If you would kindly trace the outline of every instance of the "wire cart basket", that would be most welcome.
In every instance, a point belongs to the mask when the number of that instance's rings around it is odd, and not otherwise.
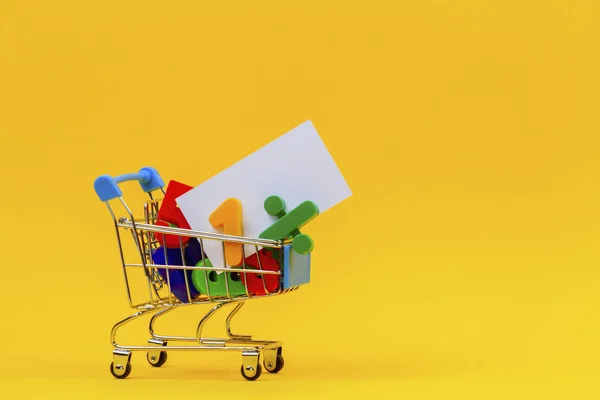
[[[150,365],[160,368],[167,360],[167,351],[219,350],[240,352],[242,357],[241,373],[244,378],[251,381],[258,379],[262,372],[261,360],[267,372],[277,373],[284,367],[281,341],[254,340],[251,336],[235,334],[231,332],[231,321],[248,299],[280,295],[297,290],[310,269],[310,255],[303,256],[291,251],[291,239],[271,240],[198,231],[168,226],[157,226],[157,215],[165,192],[163,180],[154,168],[144,167],[138,173],[126,174],[114,177],[103,175],[97,178],[94,183],[96,194],[107,205],[115,227],[129,305],[136,312],[113,325],[110,336],[113,353],[110,371],[115,378],[124,379],[131,373],[131,356],[133,351],[145,351]],[[199,322],[194,336],[171,336],[155,333],[154,326],[157,319],[178,308],[203,304],[213,305]],[[203,251],[205,240],[220,241],[225,255],[225,242],[254,246],[257,263],[254,267],[247,266],[245,253],[240,267],[212,266]],[[151,316],[149,323],[149,340],[143,345],[123,345],[117,343],[116,336],[119,328],[145,315]],[[150,198],[143,205],[144,218],[135,218],[131,210],[123,199],[119,184],[128,181],[137,181]],[[203,336],[203,327],[212,316],[227,305],[234,306],[226,319],[226,338],[212,338]],[[131,270],[143,271],[141,284],[148,289],[143,301],[136,304],[132,299]],[[191,245],[200,248],[202,264],[186,265],[185,251],[190,251]],[[279,268],[267,268],[260,254],[271,250],[278,261]],[[210,282],[217,274],[225,277],[225,291],[211,291]],[[205,290],[201,293],[194,289],[190,277],[193,271],[205,280]],[[110,203],[116,199],[125,209],[126,216],[117,217]],[[127,257],[126,244],[130,240],[129,245],[134,249],[135,262],[130,262]],[[179,241],[179,247],[166,249],[165,237]],[[160,248],[165,249],[163,262],[157,262],[152,258]],[[249,291],[250,281],[262,290]],[[168,262],[170,256],[175,262]]]

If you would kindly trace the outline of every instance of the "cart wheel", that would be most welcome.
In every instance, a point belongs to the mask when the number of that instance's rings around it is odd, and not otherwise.
[[[148,352],[147,355],[147,362],[154,367],[160,367],[166,363],[167,359],[167,352],[165,351],[160,351],[157,358],[157,356],[156,352]]]
[[[124,379],[128,377],[131,372],[131,363],[127,361],[126,367],[123,371],[122,365],[120,369],[116,370],[115,371],[114,362],[111,362],[110,369],[111,373],[115,378],[120,379]]]
[[[243,365],[241,367],[241,373],[243,377],[247,380],[252,381],[257,380],[260,376],[262,372],[262,368],[260,364],[257,364],[256,367],[256,372],[254,376],[250,376],[246,375],[246,373],[245,369]]]
[[[271,369],[270,367],[266,361],[263,362],[265,368],[269,373],[273,373],[273,374],[277,373],[283,369],[284,365],[284,359],[282,355],[278,354],[276,359],[276,363],[275,366],[271,366]]]

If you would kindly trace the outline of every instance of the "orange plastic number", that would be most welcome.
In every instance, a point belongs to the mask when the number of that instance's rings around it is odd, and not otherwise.
[[[214,228],[222,228],[225,234],[239,236],[243,236],[242,205],[240,200],[233,198],[229,198],[222,203],[209,217],[209,221]],[[225,242],[225,260],[229,266],[238,266],[242,264],[243,254],[242,243]]]

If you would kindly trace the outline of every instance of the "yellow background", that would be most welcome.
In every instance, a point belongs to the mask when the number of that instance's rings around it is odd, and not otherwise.
[[[264,398],[284,396],[330,398],[334,395],[367,398],[597,398],[600,351],[600,248],[600,163],[598,159],[598,7],[594,1],[447,0],[340,2],[325,1],[171,2],[141,1],[0,1],[0,143],[3,303],[1,320],[1,398],[121,398]],[[155,166],[164,177],[196,185],[307,119],[312,120],[355,194],[305,227],[315,239],[312,283],[294,294],[248,303],[233,326],[237,331],[285,341],[286,368],[277,377],[266,373],[254,383],[241,380],[239,354],[170,352],[168,364],[158,370],[148,366],[143,353],[134,353],[131,377],[123,382],[110,376],[109,328],[128,313],[114,232],[108,212],[95,195],[92,184],[97,175],[133,172],[145,165]],[[170,334],[190,334],[206,306],[181,312],[159,326]],[[147,338],[145,319],[122,335],[121,341],[142,345]],[[138,208],[142,198],[136,184],[125,184],[125,198]],[[208,330],[220,335],[221,319]]]

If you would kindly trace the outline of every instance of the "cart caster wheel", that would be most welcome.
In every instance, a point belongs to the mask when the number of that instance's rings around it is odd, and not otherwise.
[[[127,362],[126,366],[124,369],[120,364],[116,369],[114,366],[114,362],[111,362],[110,369],[111,373],[115,378],[120,379],[124,379],[128,377],[130,375],[131,371],[131,363]]]
[[[160,353],[152,352],[153,353],[148,352],[147,355],[147,362],[154,367],[160,367],[166,363],[167,359],[167,352],[165,351],[160,351]]]
[[[241,367],[241,373],[243,377],[247,380],[252,381],[257,380],[260,376],[262,372],[262,368],[260,364],[257,364],[255,374],[252,376],[248,375],[243,365]]]
[[[277,355],[276,362],[274,366],[271,364],[270,366],[266,361],[265,359],[264,364],[264,366],[267,371],[274,374],[279,372],[283,369],[284,365],[284,359],[282,355]]]

